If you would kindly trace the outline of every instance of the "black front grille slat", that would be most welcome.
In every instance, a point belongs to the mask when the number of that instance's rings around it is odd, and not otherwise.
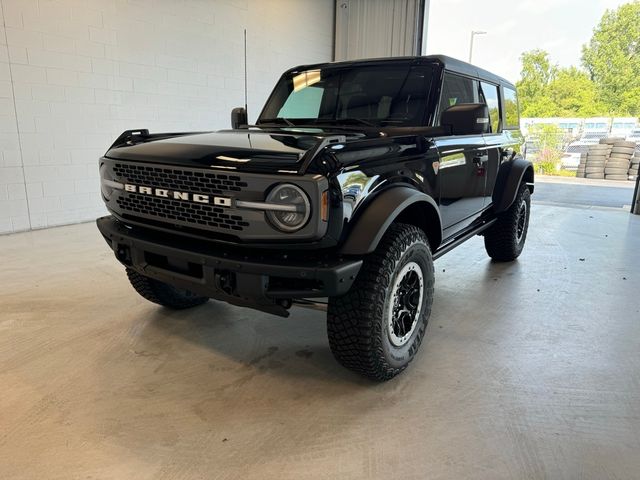
[[[183,188],[194,188],[193,193],[218,194],[233,191],[239,191],[243,188],[247,187],[247,183],[241,180],[239,176],[232,175],[218,174],[181,170],[183,169],[155,168],[150,166],[116,163],[113,168],[115,175],[121,179],[125,179],[130,183],[138,185],[151,186],[158,188],[176,189],[179,184]]]
[[[173,226],[180,225],[215,231],[241,231],[250,224],[240,215],[234,214],[222,207],[179,200],[132,192],[122,192],[116,202],[124,214],[132,214],[142,218],[150,217]],[[112,169],[118,181],[135,185],[209,195],[225,195],[232,191],[238,192],[248,185],[239,176],[168,168],[160,168],[143,165],[116,163]]]
[[[120,197],[117,201],[119,207],[125,212],[148,215],[164,219],[189,223],[214,228],[239,231],[248,226],[248,222],[243,221],[241,216],[225,214],[223,208],[206,205],[197,205],[185,202],[134,193],[130,193],[125,197]]]

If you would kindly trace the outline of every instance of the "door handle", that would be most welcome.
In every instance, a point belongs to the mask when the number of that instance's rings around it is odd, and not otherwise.
[[[488,162],[488,155],[483,155],[481,156],[477,156],[473,157],[473,161],[476,165],[481,166],[486,163]]]

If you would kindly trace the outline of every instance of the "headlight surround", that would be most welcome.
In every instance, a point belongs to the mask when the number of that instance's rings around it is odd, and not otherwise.
[[[281,205],[284,207],[295,207],[295,209],[283,210],[271,209],[267,210],[266,214],[269,221],[274,227],[283,232],[290,233],[299,230],[306,225],[311,213],[310,202],[306,193],[299,187],[295,185],[287,183],[283,183],[274,187],[269,194],[266,200],[268,204]]]

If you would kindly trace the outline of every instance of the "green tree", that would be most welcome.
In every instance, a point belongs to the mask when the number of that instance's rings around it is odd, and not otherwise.
[[[544,100],[547,88],[554,79],[557,72],[557,67],[550,62],[548,52],[537,49],[532,51],[524,52],[520,57],[522,65],[521,72],[521,78],[516,85],[518,89],[521,106],[522,116],[548,116],[547,111],[552,105]]]
[[[602,114],[607,110],[597,99],[596,84],[589,78],[588,74],[574,67],[565,68],[559,69],[554,79],[548,86],[545,93],[547,98],[553,106],[549,108],[553,116],[564,117],[570,116],[583,117],[597,116]]]
[[[522,65],[521,80],[517,82],[521,105],[522,117],[565,117],[569,116],[584,117],[603,115],[607,113],[607,109],[598,99],[596,86],[587,73],[575,67],[561,68],[551,63],[548,53],[542,50],[535,50],[521,54]]]
[[[640,116],[640,1],[636,0],[613,10],[607,10],[596,28],[588,45],[583,46],[582,61],[596,85],[599,97],[611,114]]]

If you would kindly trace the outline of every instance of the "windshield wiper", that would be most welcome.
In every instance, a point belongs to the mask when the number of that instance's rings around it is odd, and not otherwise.
[[[315,125],[322,124],[336,125],[345,124],[358,124],[377,128],[378,126],[366,120],[358,118],[338,118],[334,119],[317,119],[319,120]]]
[[[265,124],[280,124],[284,123],[288,125],[289,126],[295,127],[295,124],[290,121],[289,119],[282,117],[276,117],[278,118],[263,119],[260,121],[260,125]]]

